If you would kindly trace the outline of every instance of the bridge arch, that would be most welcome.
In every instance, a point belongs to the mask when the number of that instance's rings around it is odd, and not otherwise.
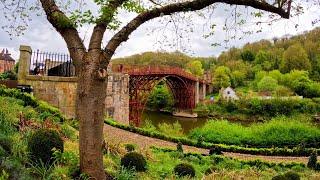
[[[196,104],[195,97],[195,87],[198,80],[197,78],[181,69],[182,68],[162,67],[158,66],[154,67],[150,66],[124,66],[120,65],[113,67],[113,71],[130,74],[129,75],[129,121],[131,125],[139,126],[141,122],[141,118],[147,102],[149,96],[154,87],[162,81],[164,81],[169,88],[172,93],[174,97],[175,102],[174,107],[179,110],[190,110],[194,108]]]

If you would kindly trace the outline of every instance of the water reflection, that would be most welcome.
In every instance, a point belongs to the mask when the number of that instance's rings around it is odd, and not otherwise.
[[[173,124],[174,123],[178,121],[180,124],[182,128],[184,133],[188,133],[191,130],[195,128],[203,126],[207,121],[209,119],[205,118],[189,118],[172,116],[171,114],[167,113],[158,112],[150,111],[145,111],[143,114],[142,118],[143,122],[148,119],[152,122],[153,125],[158,126],[158,124],[163,123]]]

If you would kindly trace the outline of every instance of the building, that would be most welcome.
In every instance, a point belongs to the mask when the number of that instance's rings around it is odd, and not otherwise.
[[[220,91],[221,95],[222,93],[222,98],[228,101],[231,100],[239,100],[239,98],[236,94],[236,92],[230,87],[225,88],[227,89],[222,88]]]
[[[2,73],[8,71],[13,70],[15,65],[15,61],[11,56],[11,55],[7,49],[3,49],[0,54],[0,73]]]

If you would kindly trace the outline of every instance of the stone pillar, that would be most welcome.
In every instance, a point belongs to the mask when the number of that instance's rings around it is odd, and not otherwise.
[[[195,86],[195,104],[197,105],[199,102],[199,81],[196,81]]]
[[[19,50],[20,50],[19,66],[18,71],[18,83],[21,84],[25,84],[26,82],[26,76],[30,74],[29,73],[30,63],[32,50],[30,46],[27,46],[21,45]]]
[[[206,84],[205,83],[201,83],[199,88],[200,90],[200,98],[199,96],[200,101],[201,101],[205,100],[206,94]]]

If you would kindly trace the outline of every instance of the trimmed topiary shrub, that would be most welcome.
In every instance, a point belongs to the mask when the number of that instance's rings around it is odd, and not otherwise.
[[[273,177],[272,180],[300,180],[300,178],[299,174],[298,174],[295,172],[290,171],[282,175],[278,175]]]
[[[177,151],[183,153],[183,144],[180,142],[178,142],[177,145]]]
[[[285,172],[284,177],[288,180],[300,180],[300,178],[299,174],[295,172],[290,171],[286,173]]]
[[[131,152],[135,151],[136,147],[134,144],[125,144],[125,150],[126,148],[127,152]]]
[[[38,163],[41,161],[46,164],[52,164],[54,160],[53,152],[52,149],[54,148],[63,152],[64,147],[62,138],[60,136],[57,131],[52,130],[48,129],[40,129],[33,133],[29,139],[28,140],[28,151],[30,152],[31,160]]]
[[[209,153],[209,155],[213,155],[213,154],[217,155],[221,155],[222,153],[222,152],[221,148],[217,146],[212,146],[214,147],[210,148]]]
[[[136,171],[141,172],[146,170],[147,163],[144,157],[140,154],[136,152],[129,152],[131,153],[127,153],[121,160],[121,166],[122,166],[126,168],[130,169],[134,168]]]
[[[315,149],[311,154],[308,161],[307,167],[311,169],[316,169],[317,167],[317,152]]]
[[[176,165],[174,169],[174,174],[175,174],[180,177],[182,177],[187,176],[192,178],[195,177],[195,170],[193,166],[185,163],[181,163],[181,164]]]

